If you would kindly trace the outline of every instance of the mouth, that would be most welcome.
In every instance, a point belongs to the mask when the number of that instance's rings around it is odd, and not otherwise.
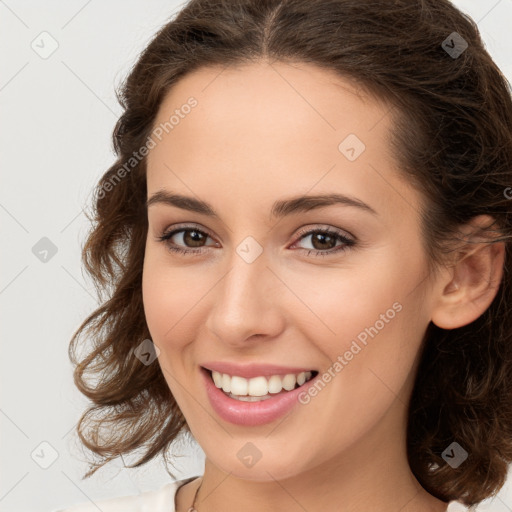
[[[201,367],[207,375],[216,388],[223,392],[224,395],[232,399],[244,402],[259,402],[271,399],[278,396],[286,394],[303,386],[318,375],[318,370],[313,370],[300,372],[296,374],[292,373],[277,375],[257,376],[250,378],[245,378],[240,376],[227,374]]]

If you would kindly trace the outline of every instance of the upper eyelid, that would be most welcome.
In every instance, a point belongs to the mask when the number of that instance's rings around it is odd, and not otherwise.
[[[181,226],[179,225],[174,227],[166,229],[162,232],[164,236],[170,235],[171,233],[174,235],[180,232],[185,231],[196,230],[207,235],[208,236],[213,239],[215,238],[208,230],[197,225],[187,225]]]
[[[340,228],[336,228],[331,226],[323,226],[319,226],[313,227],[300,228],[297,233],[298,238],[304,235],[309,235],[315,232],[329,232],[329,233],[341,236],[345,238],[349,238],[355,241],[356,237],[346,230]]]

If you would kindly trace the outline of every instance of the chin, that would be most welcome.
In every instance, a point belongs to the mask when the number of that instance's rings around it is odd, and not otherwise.
[[[236,478],[258,482],[270,482],[294,477],[306,471],[305,466],[309,466],[303,452],[302,455],[298,449],[295,458],[290,452],[287,456],[280,450],[268,447],[264,447],[265,441],[260,442],[261,449],[257,449],[258,443],[257,439],[254,443],[248,440],[241,443],[236,444],[233,457],[226,458],[226,453],[233,453],[232,449],[225,449],[213,455],[213,457],[207,456],[209,461],[224,472]],[[237,447],[240,444],[241,448]]]

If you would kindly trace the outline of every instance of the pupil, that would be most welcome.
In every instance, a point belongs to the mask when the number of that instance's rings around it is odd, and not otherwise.
[[[185,242],[193,247],[200,246],[202,241],[203,236],[200,232],[193,230],[185,232]],[[191,244],[188,243],[191,242]]]
[[[322,246],[322,243],[326,244],[327,242],[327,246],[329,246],[329,242],[331,242],[335,239],[331,236],[320,233],[316,233],[312,238],[313,244],[315,248],[320,250],[322,249],[331,248],[333,247],[328,247]],[[320,241],[320,247],[316,247],[317,243],[315,242]]]

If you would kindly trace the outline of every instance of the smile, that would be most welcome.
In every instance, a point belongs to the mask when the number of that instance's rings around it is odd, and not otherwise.
[[[248,379],[240,376],[233,376],[226,373],[222,373],[215,371],[210,372],[214,384],[231,398],[238,400],[251,402],[265,400],[269,399],[280,393],[293,390],[301,386],[315,376],[319,372],[313,371],[301,372],[297,374],[273,375],[269,377],[259,376]]]
[[[244,372],[252,375],[240,376],[200,367],[207,396],[211,406],[216,414],[225,421],[245,427],[252,427],[271,423],[288,413],[299,404],[299,395],[307,391],[310,385],[314,385],[319,375],[318,371],[314,370],[308,371],[301,370],[296,373],[273,374],[264,370],[265,375],[257,375],[256,370]]]

